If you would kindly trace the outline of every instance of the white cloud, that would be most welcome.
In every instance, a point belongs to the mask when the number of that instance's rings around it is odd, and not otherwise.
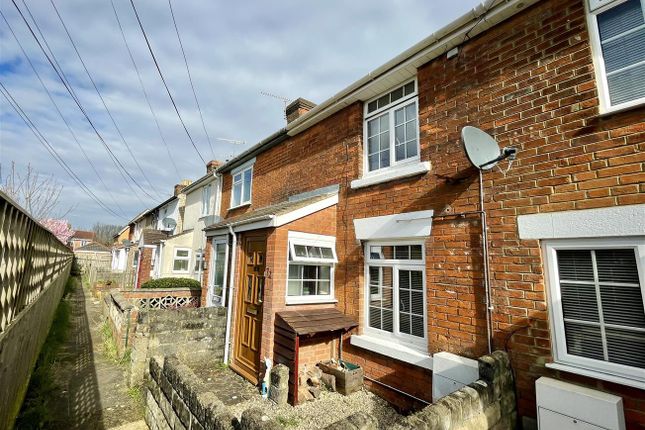
[[[210,137],[225,137],[244,140],[251,145],[285,125],[281,102],[259,95],[263,90],[293,98],[301,96],[319,103],[476,5],[475,0],[439,0],[431,2],[420,0],[328,2],[277,1],[211,2],[192,0],[173,1],[173,6]],[[185,135],[156,72],[128,0],[115,0],[125,32],[181,178],[177,177],[164,148],[133,69],[108,0],[54,0],[84,60],[122,132],[149,178],[164,195],[171,195],[173,185],[182,178],[198,178],[205,169]],[[0,79],[70,166],[104,202],[114,208],[113,200],[82,155],[20,51],[3,21],[0,25]],[[0,0],[0,6],[92,161],[129,219],[156,202],[141,195],[142,202],[129,190],[99,141],[43,56],[10,0]],[[165,76],[193,138],[205,159],[223,159],[246,148],[212,139],[215,155],[211,155],[195,105],[166,1],[135,1]],[[32,164],[42,173],[53,173],[65,187],[63,207],[79,204],[70,216],[75,227],[90,227],[95,221],[121,223],[86,196],[53,160],[4,99],[0,97],[0,163]],[[146,184],[110,121],[49,2],[27,2],[35,18],[87,112],[117,156],[141,184]]]

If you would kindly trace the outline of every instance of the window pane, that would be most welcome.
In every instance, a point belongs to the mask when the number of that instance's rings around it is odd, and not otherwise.
[[[290,280],[295,279],[300,279],[302,278],[301,271],[302,267],[301,265],[293,264],[289,264],[289,278]]]
[[[403,124],[405,120],[404,109],[402,108],[400,109],[396,109],[395,112],[395,125],[399,125]]]
[[[297,281],[291,280],[288,283],[288,295],[291,296],[300,296],[301,294],[301,281]]]
[[[385,114],[379,117],[380,123],[380,131],[381,133],[385,132],[389,130],[389,114]]]
[[[233,187],[233,206],[238,206],[236,205],[242,204],[241,203],[242,182],[235,184]]]
[[[410,291],[411,305],[411,313],[418,315],[423,315],[423,309],[424,305],[423,296],[423,291]]]
[[[406,123],[406,140],[414,139],[416,137],[416,133],[417,123],[415,119],[412,120]]]
[[[417,141],[418,140],[414,139],[409,141],[406,144],[407,156],[408,158],[417,156],[417,147],[418,149]]]
[[[404,90],[406,95],[414,93],[415,89],[415,81],[411,82],[406,85],[405,86]]]
[[[395,144],[398,145],[404,144],[406,140],[405,137],[405,130],[403,125],[399,125],[395,127]]]
[[[321,258],[321,252],[319,247],[313,246],[307,246],[308,256],[311,258]]]
[[[294,245],[294,249],[297,257],[307,257],[307,253],[306,248],[304,245]]]
[[[645,334],[631,331],[611,328],[606,329],[607,342],[609,361],[612,362],[641,368],[645,368]]]
[[[424,336],[424,326],[423,317],[414,315],[412,315],[411,318],[411,334],[415,336],[423,338]]]
[[[396,145],[395,154],[395,160],[398,161],[402,160],[406,158],[406,148],[405,144],[400,144],[402,145]]]
[[[393,332],[393,310],[383,309],[382,314],[382,330],[390,332]]]
[[[333,248],[321,247],[321,253],[323,258],[331,259],[335,258],[334,257],[332,249]]]
[[[411,274],[411,289],[416,290],[423,290],[423,272],[421,271],[412,271]]]
[[[637,99],[645,96],[645,63],[641,65],[610,75],[607,79],[611,103],[615,105]]]
[[[377,100],[379,109],[380,108],[383,107],[389,104],[390,102],[389,94],[387,94],[381,97]]]
[[[377,137],[370,137],[368,140],[368,154],[373,154],[379,151],[379,138]]]
[[[401,87],[391,92],[391,101],[393,102],[403,97],[403,87]]]
[[[373,101],[368,104],[368,113],[372,112],[376,110],[377,110],[377,101]]]
[[[602,304],[603,315],[605,323],[613,324],[631,327],[645,328],[645,312],[643,306],[643,300],[641,288],[637,286],[613,286],[601,285],[600,289]]]
[[[560,283],[563,313],[565,318],[575,319],[587,321],[599,321],[598,309],[596,295],[595,285],[585,285]]]
[[[383,258],[386,259],[393,259],[394,257],[394,247],[392,246],[383,246],[381,247]]]
[[[303,279],[306,279],[313,280],[317,279],[317,266],[313,266],[305,265],[303,267],[302,265],[303,273]]]
[[[319,266],[319,279],[325,280],[329,280],[330,279],[331,267],[329,266]]]
[[[368,158],[368,165],[369,171],[377,170],[379,167],[379,156],[380,155],[376,154],[374,155],[370,155]]]
[[[303,290],[302,294],[305,295],[316,295],[316,281],[314,280],[306,280],[302,282],[303,286]]]
[[[251,169],[244,171],[244,191],[243,202],[247,202],[251,200],[251,187],[252,173],[252,169]]]
[[[409,121],[416,118],[416,103],[411,103],[413,104],[410,104],[405,107],[406,115],[406,120]]]
[[[605,249],[605,250],[595,250],[598,275],[600,282],[609,282],[639,284],[639,278],[638,274],[635,254],[632,249]]]
[[[639,0],[629,0],[624,3],[610,9],[598,15],[598,24],[601,41],[618,35],[643,24],[644,20],[643,14]]]
[[[406,313],[401,313],[399,316],[399,332],[407,334],[411,334],[410,319],[410,315]]]
[[[568,353],[574,355],[600,360],[604,359],[600,328],[576,323],[565,322],[565,334]]]
[[[558,250],[557,255],[559,274],[561,280],[594,281],[591,253],[589,250]]]
[[[318,294],[321,295],[329,295],[330,293],[330,281],[320,280],[318,282]]]
[[[414,260],[421,260],[422,258],[422,246],[420,245],[411,245],[411,254],[410,258]]]
[[[187,250],[176,250],[176,256],[179,257],[188,257],[189,251]]]
[[[369,310],[369,323],[370,327],[380,329],[382,328],[382,320],[381,315],[382,311],[380,308],[370,307]]]
[[[387,150],[380,153],[380,168],[389,167],[390,163],[390,158],[389,160],[390,155],[389,154],[389,150]]]
[[[222,286],[224,282],[225,258],[226,246],[223,244],[216,245],[215,256],[214,272],[213,281],[216,286]]]
[[[389,131],[386,131],[380,135],[380,149],[381,151],[388,150],[390,145],[389,138]]]
[[[409,259],[409,246],[405,245],[403,246],[396,246],[395,249],[395,258],[398,259]]]
[[[640,30],[630,33],[608,42],[604,43],[602,47],[606,72],[609,73],[617,70],[637,63],[645,59],[645,47],[642,46],[645,42],[645,27]]]
[[[188,260],[174,260],[173,265],[173,270],[178,271],[188,271]]]

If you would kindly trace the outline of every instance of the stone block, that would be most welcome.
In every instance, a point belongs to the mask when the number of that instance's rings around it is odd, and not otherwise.
[[[458,428],[462,424],[463,420],[463,416],[462,403],[459,398],[455,397],[454,393],[440,399],[436,406],[444,406],[448,409],[449,413],[450,423],[451,428]]]
[[[191,425],[190,430],[204,430],[204,428],[202,424],[193,416],[191,418]]]
[[[284,405],[288,403],[288,386],[286,389],[273,386],[271,386],[269,390],[269,398],[278,405]]]
[[[270,385],[276,387],[281,388],[288,387],[289,375],[289,368],[283,364],[278,364],[272,368],[270,374]]]
[[[282,430],[282,426],[275,421],[266,416],[260,408],[250,408],[243,412],[241,417],[240,428],[242,430]]]
[[[221,401],[217,400],[209,405],[205,415],[204,427],[209,429],[220,430],[232,430],[237,429],[237,420],[224,405]]]

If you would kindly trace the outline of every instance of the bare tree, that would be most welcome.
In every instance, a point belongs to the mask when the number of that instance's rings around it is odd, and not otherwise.
[[[21,172],[16,167],[15,162],[11,162],[10,168],[7,174],[3,177],[2,167],[0,164],[0,189],[20,205],[33,217],[38,220],[50,218],[64,218],[74,208],[70,207],[64,214],[53,215],[58,208],[63,187],[62,184],[58,183],[53,175],[44,175],[38,172],[29,163],[25,170]]]
[[[112,245],[114,236],[120,231],[122,227],[118,225],[105,224],[98,222],[93,225],[92,230],[96,235],[96,241],[105,245]]]

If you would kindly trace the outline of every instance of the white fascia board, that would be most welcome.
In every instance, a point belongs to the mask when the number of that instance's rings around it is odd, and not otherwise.
[[[278,227],[286,224],[332,206],[338,203],[338,193],[329,197],[293,211],[279,216],[275,217],[273,227]]]
[[[519,239],[562,239],[637,236],[645,235],[645,204],[592,209],[525,215],[517,216]]]
[[[288,134],[292,136],[298,134],[341,109],[359,100],[365,100],[378,94],[393,86],[395,82],[401,82],[416,75],[416,68],[436,58],[444,53],[520,12],[541,0],[510,0],[508,1],[494,1],[490,4],[480,4],[468,12],[432,34],[394,58],[363,77],[312,109],[307,113],[287,125]]]
[[[358,219],[354,219],[355,234],[357,240],[400,239],[405,238],[428,237],[431,232],[432,217],[434,212],[433,210],[421,211]]]

